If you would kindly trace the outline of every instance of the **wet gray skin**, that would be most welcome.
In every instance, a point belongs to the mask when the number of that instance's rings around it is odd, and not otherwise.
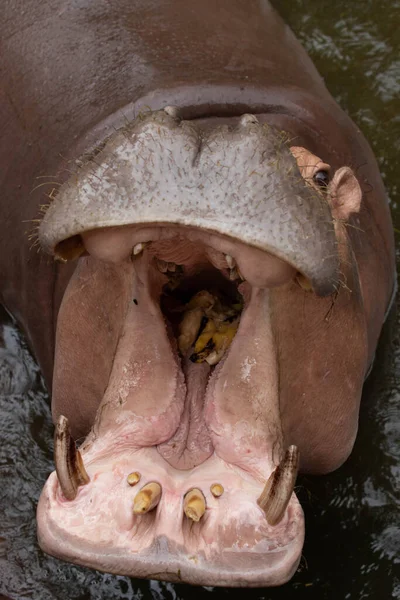
[[[400,353],[399,318],[392,314],[385,328],[374,370],[365,387],[358,438],[351,457],[342,468],[329,476],[299,478],[297,491],[306,514],[307,536],[299,571],[289,583],[278,589],[245,590],[247,599],[314,600],[400,598],[400,535],[399,514],[400,492]],[[53,468],[52,456],[53,432],[48,401],[37,368],[11,326],[7,331],[8,344],[17,358],[14,381],[19,394],[0,399],[1,438],[0,451],[0,593],[15,599],[65,600],[112,600],[134,598],[185,599],[233,597],[235,590],[196,588],[116,577],[69,565],[46,556],[39,550],[36,540],[35,509],[43,482]],[[396,227],[400,230],[400,196],[398,186],[398,158],[400,150],[400,124],[399,109],[400,81],[399,44],[400,2],[392,1],[316,2],[312,0],[279,0],[279,10],[305,46],[334,96],[361,128],[373,146],[387,186]],[[31,380],[33,388],[25,392]]]

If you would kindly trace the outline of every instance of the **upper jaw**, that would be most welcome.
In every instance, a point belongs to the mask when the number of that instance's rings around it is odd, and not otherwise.
[[[318,295],[328,295],[335,290],[338,280],[339,261],[335,233],[328,204],[319,194],[305,184],[289,151],[285,135],[265,124],[261,125],[253,115],[244,115],[235,127],[220,126],[210,130],[201,128],[191,121],[182,121],[177,110],[169,108],[140,116],[131,124],[113,135],[85,165],[61,187],[56,199],[49,207],[38,231],[42,248],[66,259],[83,251],[82,233],[96,228],[152,224],[181,225],[219,234],[275,255],[290,264],[307,278]]]

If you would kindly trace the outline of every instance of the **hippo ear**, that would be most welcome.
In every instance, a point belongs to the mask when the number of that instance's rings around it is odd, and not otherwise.
[[[336,172],[329,186],[329,192],[332,214],[335,219],[342,221],[347,221],[351,214],[359,212],[361,204],[362,192],[358,182],[352,170],[348,167],[340,167]]]

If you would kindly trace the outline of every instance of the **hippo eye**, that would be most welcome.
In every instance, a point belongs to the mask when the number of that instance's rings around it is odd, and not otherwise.
[[[327,187],[329,183],[329,172],[326,170],[319,170],[314,174],[313,179],[316,184],[321,187]]]

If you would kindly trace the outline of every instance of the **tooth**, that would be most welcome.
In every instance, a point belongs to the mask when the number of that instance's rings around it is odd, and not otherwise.
[[[234,259],[231,255],[226,254],[225,257],[227,264],[230,269],[233,269],[236,264],[236,263]]]
[[[216,351],[212,351],[205,359],[205,360],[210,366],[214,366],[215,365],[219,362],[222,357],[224,353],[224,351],[221,353],[217,353]]]
[[[217,498],[219,498],[224,493],[224,489],[222,485],[217,483],[211,485],[210,490],[213,496]]]
[[[134,514],[144,514],[154,509],[158,504],[161,498],[162,490],[161,485],[155,482],[151,482],[142,487],[135,497],[133,503],[133,510]]]
[[[293,491],[297,475],[299,464],[299,452],[296,446],[292,445],[287,450],[284,457],[280,463],[271,474],[266,483],[263,491],[257,501],[258,505],[263,509],[267,520],[271,526],[275,526],[282,520]]]
[[[231,281],[236,281],[234,280],[240,279],[244,282],[244,278],[239,269],[238,266],[233,267],[235,268],[230,269],[229,273],[229,277]]]
[[[142,243],[142,242],[136,244],[133,249],[133,255],[135,256],[141,253],[148,244],[149,243]]]
[[[195,308],[185,313],[179,326],[180,334],[178,338],[178,343],[179,349],[182,354],[185,354],[190,347],[194,344],[199,332],[204,314],[203,310],[200,308]]]
[[[162,273],[166,273],[168,270],[168,263],[165,261],[161,259],[156,258],[156,263],[158,270]]]
[[[211,294],[207,291],[203,290],[193,296],[190,301],[188,305],[188,309],[197,308],[202,308],[205,310],[211,309],[216,302],[216,298]]]
[[[56,426],[54,440],[54,456],[57,475],[62,491],[66,499],[72,500],[76,497],[79,486],[89,483],[90,479],[85,469],[80,452],[76,448],[75,443],[70,434],[68,419],[62,415],[58,419]]]
[[[173,272],[177,271],[176,270],[176,264],[172,262],[169,262],[167,263],[168,267],[168,271]]]
[[[133,487],[134,486],[139,482],[141,478],[141,474],[138,472],[133,472],[128,475],[127,480],[128,484]]]
[[[202,492],[198,488],[194,488],[187,493],[184,498],[184,512],[188,518],[196,522],[200,520],[204,514],[206,510],[206,503],[205,498]]]

